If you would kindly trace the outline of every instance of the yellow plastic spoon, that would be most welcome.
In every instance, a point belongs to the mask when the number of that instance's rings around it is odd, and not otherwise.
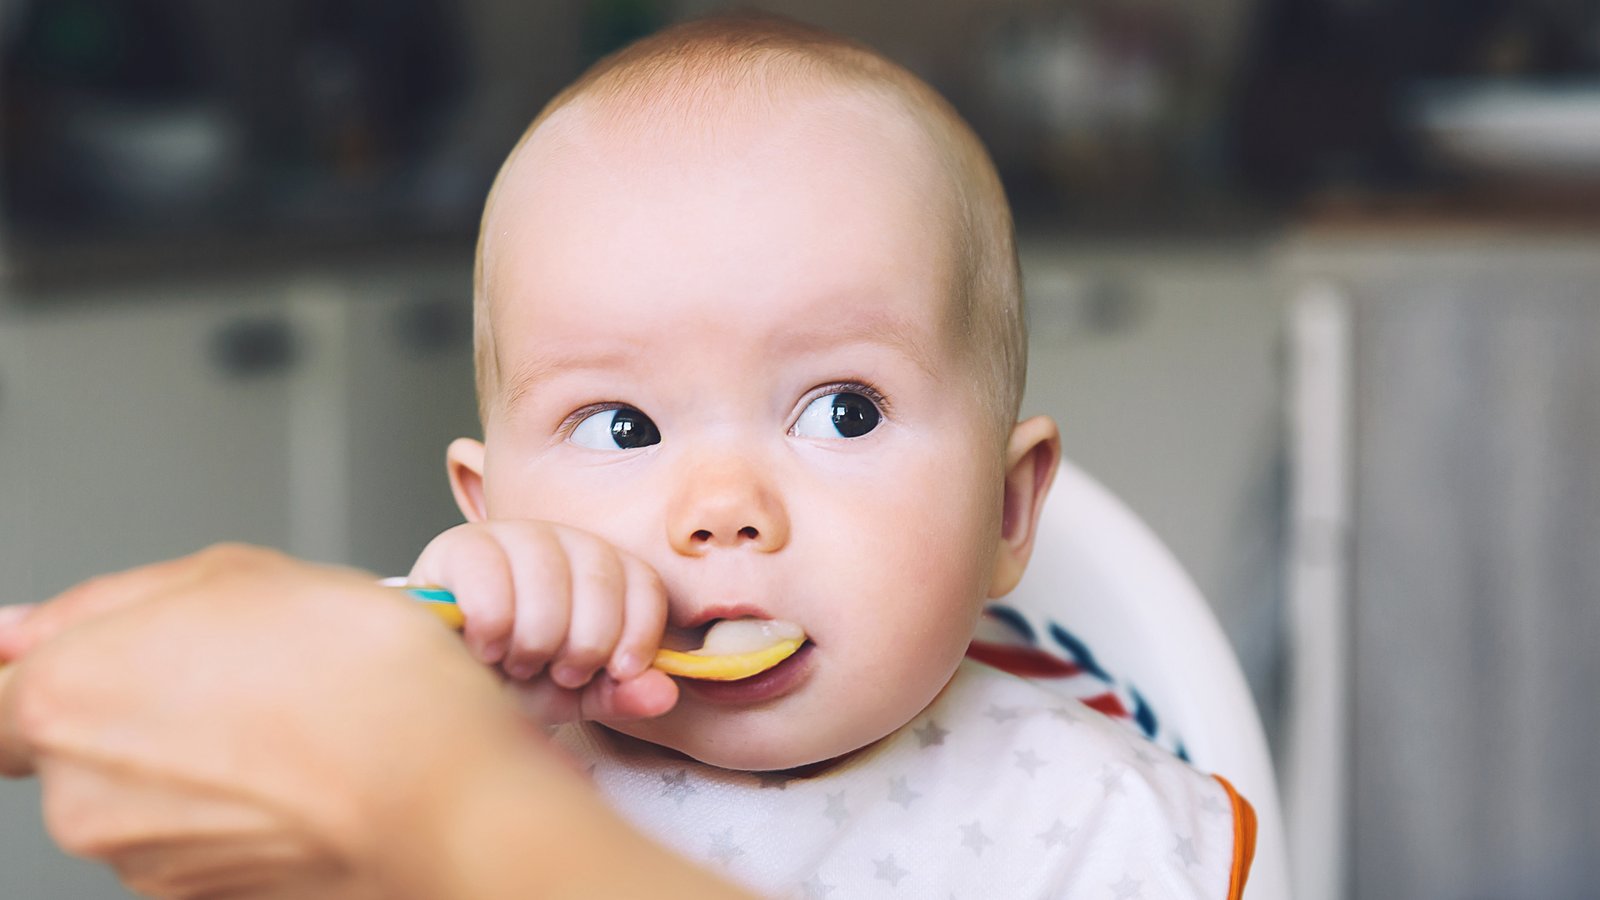
[[[774,667],[797,651],[803,645],[803,639],[785,639],[762,649],[744,653],[721,655],[705,655],[664,649],[658,650],[654,660],[653,667],[670,675],[701,680],[732,681],[750,677]]]
[[[731,681],[751,677],[776,666],[801,648],[804,638],[790,638],[781,640],[763,648],[747,652],[717,655],[664,649],[658,650],[653,662],[653,667],[669,675],[700,680]],[[428,587],[404,586],[404,590],[452,629],[459,630],[463,627],[464,618],[451,593],[443,589]]]

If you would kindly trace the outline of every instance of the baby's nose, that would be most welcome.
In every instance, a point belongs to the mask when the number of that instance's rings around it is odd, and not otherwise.
[[[668,519],[669,541],[676,551],[685,555],[702,555],[714,549],[746,548],[767,552],[775,551],[786,545],[790,526],[783,505],[773,491],[754,477],[754,473],[724,470],[713,472],[701,471],[701,477],[686,479]]]

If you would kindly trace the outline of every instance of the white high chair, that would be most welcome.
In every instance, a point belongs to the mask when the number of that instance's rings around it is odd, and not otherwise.
[[[1252,805],[1257,815],[1257,844],[1245,896],[1265,900],[1288,898],[1290,889],[1281,811],[1271,758],[1254,703],[1233,650],[1201,593],[1158,537],[1122,502],[1084,472],[1064,460],[1044,508],[1030,566],[1017,589],[999,601],[1035,622],[1057,623],[1092,653],[1093,662],[1113,679],[1121,693],[1145,704],[1147,732],[1157,728],[1169,749],[1175,741],[1196,768],[1225,777]]]

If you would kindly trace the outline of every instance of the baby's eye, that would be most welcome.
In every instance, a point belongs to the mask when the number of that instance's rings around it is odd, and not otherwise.
[[[600,410],[583,418],[573,430],[569,438],[572,443],[586,448],[600,450],[627,450],[645,447],[659,443],[661,438],[655,423],[639,410],[625,406]]]
[[[866,396],[852,392],[839,392],[819,397],[808,404],[793,427],[792,432],[796,436],[814,438],[856,438],[871,432],[881,421],[882,415],[877,405]]]

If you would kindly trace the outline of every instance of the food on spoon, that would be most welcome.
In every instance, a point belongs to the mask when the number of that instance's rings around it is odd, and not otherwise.
[[[732,681],[750,677],[776,666],[797,651],[805,641],[805,631],[797,624],[781,620],[745,619],[719,621],[707,632],[702,647],[691,651],[659,650],[653,666],[669,675],[701,680]]]

